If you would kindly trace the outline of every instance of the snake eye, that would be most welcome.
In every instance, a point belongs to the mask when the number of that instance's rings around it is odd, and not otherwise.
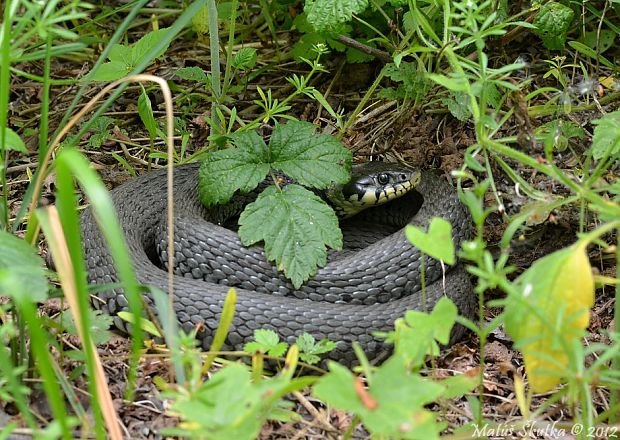
[[[407,179],[407,175],[403,173],[400,176],[400,177],[402,181],[406,181]]]
[[[378,175],[377,178],[379,184],[384,185],[388,183],[389,182],[389,178],[388,174],[384,173],[382,173]]]

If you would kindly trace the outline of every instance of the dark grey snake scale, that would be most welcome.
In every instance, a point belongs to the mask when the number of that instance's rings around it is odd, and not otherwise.
[[[469,237],[471,229],[468,215],[449,183],[431,173],[424,172],[417,190],[381,207],[370,209],[343,223],[346,247],[348,230],[355,231],[355,248],[331,254],[327,265],[297,291],[267,262],[261,247],[243,248],[236,232],[208,222],[209,213],[201,204],[197,195],[198,163],[175,167],[174,182],[175,206],[175,253],[174,308],[181,326],[188,331],[202,322],[204,329],[199,335],[203,348],[208,349],[219,320],[222,307],[229,285],[236,287],[238,296],[235,315],[225,348],[239,350],[252,338],[254,330],[264,328],[273,330],[291,344],[301,332],[308,332],[318,340],[325,338],[337,342],[337,347],[328,357],[346,364],[356,363],[351,343],[357,341],[371,360],[390,348],[372,333],[393,330],[394,321],[410,309],[424,310],[420,286],[420,252],[407,241],[401,225],[382,225],[380,234],[370,222],[380,218],[404,217],[404,221],[426,229],[432,217],[442,217],[451,222],[456,246]],[[166,257],[166,172],[161,170],[144,175],[113,190],[112,196],[139,282],[167,291],[167,273],[160,261]],[[430,310],[443,295],[453,299],[462,315],[472,317],[477,303],[468,277],[461,263],[442,271],[439,261],[426,257],[426,309]],[[86,209],[81,220],[89,282],[98,284],[113,283],[119,279],[107,246],[91,211]],[[113,315],[128,308],[122,288],[100,292],[93,305]],[[126,323],[115,315],[115,325],[126,331]],[[459,327],[453,332],[452,340],[460,339],[463,329]],[[366,232],[368,245],[361,247]]]

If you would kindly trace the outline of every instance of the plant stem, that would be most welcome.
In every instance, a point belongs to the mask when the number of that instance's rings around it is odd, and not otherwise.
[[[221,132],[221,128],[216,110],[219,106],[221,97],[220,76],[219,38],[218,23],[218,14],[215,0],[207,0],[210,49],[211,73],[211,86],[214,97],[211,110],[212,126],[217,132]]]

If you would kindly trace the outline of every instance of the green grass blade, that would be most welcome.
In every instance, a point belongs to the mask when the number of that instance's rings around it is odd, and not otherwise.
[[[230,288],[226,296],[223,307],[219,325],[210,348],[211,352],[215,353],[219,351],[223,345],[230,328],[234,315],[237,296],[235,288]],[[205,359],[202,371],[205,373],[208,371],[216,356],[215,354],[210,354]]]

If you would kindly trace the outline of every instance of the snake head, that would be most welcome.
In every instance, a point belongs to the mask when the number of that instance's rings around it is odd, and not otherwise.
[[[353,166],[350,182],[343,185],[336,185],[328,190],[328,197],[337,214],[342,218],[350,217],[365,209],[383,204],[402,196],[411,190],[419,183],[421,176],[420,172],[400,164],[381,162],[370,162]]]

